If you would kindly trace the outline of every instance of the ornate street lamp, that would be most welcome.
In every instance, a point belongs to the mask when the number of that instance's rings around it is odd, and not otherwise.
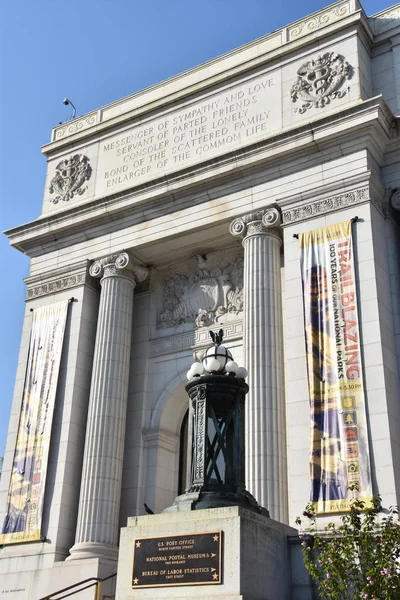
[[[176,499],[174,503],[175,509],[189,508],[188,503],[192,510],[237,505],[268,515],[268,511],[260,507],[252,495],[245,490],[244,455],[244,411],[245,397],[249,388],[245,381],[247,370],[237,365],[228,349],[222,345],[223,330],[217,334],[210,332],[213,343],[205,352],[201,362],[194,362],[187,375],[189,382],[186,387],[189,397],[189,441],[187,478],[188,484],[186,493]]]

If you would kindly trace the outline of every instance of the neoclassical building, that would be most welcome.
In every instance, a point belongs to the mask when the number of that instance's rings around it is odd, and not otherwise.
[[[44,151],[48,165],[41,216],[6,232],[12,246],[31,257],[30,275],[26,279],[26,309],[11,418],[1,480],[0,513],[4,536],[0,556],[0,593],[11,600],[35,600],[85,578],[111,576],[117,570],[119,533],[129,517],[144,514],[144,502],[156,513],[163,511],[185,487],[187,393],[184,387],[189,366],[210,343],[208,331],[223,328],[225,341],[238,363],[246,365],[250,389],[246,406],[246,486],[274,520],[291,525],[310,499],[310,456],[316,453],[310,426],[310,352],[324,344],[323,338],[307,342],[306,277],[302,271],[302,242],[311,231],[332,229],[345,220],[351,223],[358,333],[351,336],[344,312],[336,324],[345,331],[346,352],[357,352],[358,378],[364,394],[365,413],[344,413],[352,404],[342,405],[339,414],[358,421],[351,433],[363,430],[363,443],[347,449],[366,457],[369,490],[382,496],[385,507],[400,502],[400,289],[399,266],[400,235],[400,4],[368,18],[357,0],[343,0],[223,56],[145,90],[54,128]],[[28,381],[29,364],[36,365],[33,333],[54,305],[61,306],[58,357],[52,358],[55,344],[49,341],[53,392],[37,420],[50,428],[39,454],[30,440],[35,380]],[[38,537],[12,537],[27,530],[35,518],[40,524]],[[195,595],[181,589],[176,597],[200,597],[210,593],[199,586]],[[321,523],[344,507],[333,505],[321,515]],[[301,581],[292,578],[292,598],[300,598]],[[355,355],[347,354],[348,378],[353,379]],[[19,505],[13,504],[13,486],[17,477]],[[341,458],[345,470],[364,468]],[[75,596],[83,600],[93,598],[92,589]],[[12,520],[27,519],[19,529],[11,529]],[[343,254],[339,254],[343,286],[345,270]],[[344,499],[326,492],[325,500]],[[28,462],[34,479],[27,483]],[[337,451],[322,449],[328,458]],[[24,468],[20,461],[25,442]]]

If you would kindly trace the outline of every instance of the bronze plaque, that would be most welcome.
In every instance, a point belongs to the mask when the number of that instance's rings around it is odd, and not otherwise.
[[[134,545],[132,588],[159,587],[164,586],[222,584],[222,532],[217,530],[212,532],[155,537],[135,538]]]

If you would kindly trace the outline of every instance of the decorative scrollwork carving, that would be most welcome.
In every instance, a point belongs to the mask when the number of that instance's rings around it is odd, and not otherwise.
[[[60,162],[56,167],[56,172],[50,182],[49,191],[50,194],[57,194],[51,201],[56,205],[60,200],[67,201],[73,198],[75,194],[82,195],[88,186],[82,187],[84,183],[90,179],[92,173],[92,169],[89,163],[89,158],[84,155],[76,154]]]
[[[66,137],[84,129],[86,129],[93,125],[97,123],[97,112],[89,114],[85,117],[76,120],[56,129],[55,130],[55,140],[59,140],[65,136]]]
[[[281,220],[281,214],[279,208],[275,206],[270,206],[270,207],[249,213],[233,221],[230,227],[230,233],[235,236],[239,236],[245,239],[249,236],[260,234],[267,234],[274,235],[280,238],[281,236],[280,230]],[[241,223],[241,227],[236,226],[237,221]]]
[[[95,261],[90,267],[89,272],[91,276],[95,278],[119,276],[128,277],[132,279],[136,283],[144,281],[148,274],[147,268],[133,262],[131,256],[126,252],[122,252],[117,254],[112,254]]]
[[[335,98],[342,98],[349,89],[341,89],[345,81],[351,78],[353,73],[353,68],[338,54],[334,52],[329,52],[303,63],[297,72],[298,77],[291,89],[291,97],[293,102],[302,101],[301,106],[295,108],[295,112],[304,113],[311,107],[323,107],[329,103]]]
[[[206,327],[219,322],[222,317],[228,314],[238,315],[243,309],[243,258],[237,258],[232,262],[223,263],[217,253],[210,253],[209,255],[197,256],[198,272],[187,275],[176,275],[165,278],[163,285],[163,306],[158,319],[158,328],[167,328],[176,327],[184,323],[195,323],[197,327]]]
[[[349,4],[347,3],[331,8],[326,11],[304,20],[297,23],[293,26],[289,28],[289,39],[293,40],[306,35],[330,24],[349,14]]]

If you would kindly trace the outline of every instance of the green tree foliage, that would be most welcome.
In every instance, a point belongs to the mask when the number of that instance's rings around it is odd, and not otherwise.
[[[295,522],[302,527],[301,534],[304,560],[306,568],[316,585],[322,600],[400,600],[400,526],[397,507],[393,507],[385,513],[381,512],[381,497],[375,497],[371,507],[366,507],[364,503],[355,499],[348,514],[341,517],[341,524],[330,523],[324,531],[317,531],[317,518],[310,504],[303,514],[308,520],[307,527],[299,517]]]

